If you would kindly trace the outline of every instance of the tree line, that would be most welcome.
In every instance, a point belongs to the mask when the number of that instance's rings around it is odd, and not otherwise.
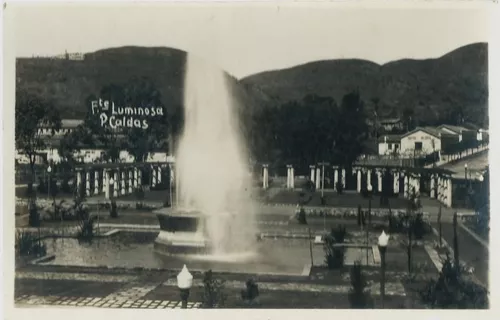
[[[286,164],[291,164],[298,167],[304,167],[324,161],[343,166],[349,166],[365,151],[365,147],[369,134],[369,128],[366,121],[365,105],[358,92],[352,92],[345,95],[339,105],[333,98],[314,95],[308,95],[299,101],[288,102],[275,108],[266,108],[250,116],[246,120],[244,131],[250,151],[256,161],[282,166]]]

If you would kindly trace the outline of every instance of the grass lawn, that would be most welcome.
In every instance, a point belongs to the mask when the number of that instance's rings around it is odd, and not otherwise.
[[[350,306],[347,294],[329,293],[288,291],[278,290],[259,290],[259,297],[260,303],[254,308],[279,309],[286,309],[325,308],[349,309]],[[144,298],[146,300],[179,300],[179,293],[177,288],[162,286],[147,294]],[[241,289],[225,288],[223,293],[226,295],[225,308],[242,308],[249,307],[241,300]],[[385,302],[386,308],[403,308],[406,300],[404,296],[387,296]],[[196,287],[191,289],[189,301],[194,302],[202,302],[204,292],[202,287]],[[375,303],[375,307],[381,308],[380,297],[374,297]]]
[[[314,193],[286,190],[282,190],[271,197],[268,202],[272,204],[291,204],[295,205],[301,202],[308,206],[321,206],[321,192],[314,192]],[[344,193],[340,195],[333,192],[325,192],[324,195],[326,202],[326,206],[341,207],[349,207],[356,208],[359,204],[364,208],[368,208],[369,204],[369,198],[364,198],[361,194],[355,193]],[[406,199],[400,198],[390,198],[389,201],[392,209],[404,209],[407,205]],[[371,204],[372,208],[389,208],[386,206],[380,206],[380,196],[376,195],[372,196]]]

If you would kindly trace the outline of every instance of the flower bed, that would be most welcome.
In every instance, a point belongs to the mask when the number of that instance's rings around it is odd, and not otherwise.
[[[316,217],[324,217],[322,216],[330,217],[334,217],[348,219],[357,219],[358,211],[357,209],[349,208],[333,208],[311,207],[304,207],[305,215]],[[371,218],[381,218],[387,221],[389,214],[389,209],[371,209]],[[391,210],[392,214],[396,216],[405,214],[405,210]],[[428,221],[430,216],[428,212],[422,212],[424,219]],[[364,212],[368,211],[365,208],[363,211]]]

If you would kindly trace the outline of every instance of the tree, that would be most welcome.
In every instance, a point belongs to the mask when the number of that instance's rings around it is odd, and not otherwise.
[[[126,137],[124,141],[124,147],[134,158],[135,162],[141,162],[145,161],[148,154],[153,150],[158,149],[167,151],[168,147],[168,141],[169,129],[166,111],[163,115],[153,117],[147,120],[149,124],[147,129],[139,128],[125,128],[124,133]],[[126,84],[123,91],[125,105],[129,105],[142,108],[151,106],[156,107],[162,106],[161,95],[152,81],[147,78],[134,78]]]
[[[368,127],[365,121],[366,117],[363,110],[364,104],[358,92],[352,92],[343,97],[339,115],[338,115],[336,123],[336,136],[334,142],[333,155],[336,163],[345,167],[350,167],[364,151],[364,144],[368,136]]]
[[[447,309],[481,309],[488,308],[488,293],[486,289],[463,276],[463,272],[460,272],[460,267],[452,263],[451,259],[448,255],[443,264],[442,269],[437,280],[431,279],[420,293],[421,299],[432,308]]]
[[[349,292],[348,297],[350,304],[352,308],[357,309],[371,308],[373,305],[373,300],[371,296],[367,281],[362,271],[362,267],[359,262],[355,262],[355,264],[351,267],[350,272],[350,276],[351,288]]]
[[[38,128],[45,127],[50,130],[50,136],[54,135],[56,130],[61,129],[61,120],[58,111],[47,101],[40,97],[18,89],[16,93],[15,116],[15,139],[16,149],[21,151],[29,158],[30,174],[30,181],[28,185],[30,200],[34,195],[32,191],[35,173],[35,165],[36,157],[40,151],[47,147],[47,138],[42,136],[42,132]]]

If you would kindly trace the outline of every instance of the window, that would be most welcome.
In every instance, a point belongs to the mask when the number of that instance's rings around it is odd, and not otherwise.
[[[415,150],[420,151],[422,150],[422,142],[415,142]]]
[[[399,149],[399,144],[395,144],[394,146],[396,151],[397,150]]]
[[[392,143],[389,143],[388,145],[388,149],[391,150],[392,150]]]

